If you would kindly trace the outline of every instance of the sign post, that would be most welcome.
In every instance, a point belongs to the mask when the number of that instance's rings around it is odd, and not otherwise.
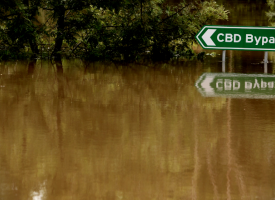
[[[226,50],[223,50],[222,55],[222,72],[225,72],[225,62],[226,54]]]
[[[210,49],[219,50],[217,49],[223,50],[222,58],[223,66],[223,72],[224,70],[225,54],[225,50],[242,50],[261,51],[265,51],[264,60],[265,73],[267,73],[268,51],[275,51],[275,27],[265,27],[243,26],[224,26],[210,25],[206,25],[200,30],[196,36],[197,40],[204,49]]]

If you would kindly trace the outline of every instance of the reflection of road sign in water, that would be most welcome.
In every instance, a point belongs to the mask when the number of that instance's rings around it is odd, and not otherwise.
[[[220,96],[240,98],[275,98],[275,75],[253,74],[245,74],[223,73],[204,73],[199,79],[196,83],[196,86],[202,95],[208,97],[213,97]]]
[[[204,49],[211,49],[234,50],[247,50],[268,51],[275,51],[275,28],[269,27],[253,27],[231,26],[208,26],[203,27],[196,36],[196,38],[200,44]]]

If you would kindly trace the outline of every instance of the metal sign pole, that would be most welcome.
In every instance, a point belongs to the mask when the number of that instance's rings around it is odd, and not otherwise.
[[[264,63],[264,73],[267,74],[268,72],[268,70],[267,63]]]
[[[268,64],[268,51],[265,51],[264,56],[264,73],[267,73],[268,71],[267,62]]]
[[[222,55],[222,72],[225,72],[225,62],[226,54],[226,50],[223,50]]]
[[[225,62],[226,54],[226,50],[223,50],[222,55],[222,62]]]
[[[264,56],[264,63],[268,63],[268,51],[265,51]]]

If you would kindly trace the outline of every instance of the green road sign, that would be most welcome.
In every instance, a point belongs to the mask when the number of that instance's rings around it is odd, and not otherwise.
[[[202,28],[196,36],[197,40],[204,49],[210,49],[233,50],[246,50],[267,51],[275,51],[275,28],[269,27],[259,27],[237,26],[215,26],[207,25]]]
[[[247,98],[266,99],[275,98],[275,75],[255,74],[248,74],[226,73],[203,73],[196,83],[196,87],[203,96],[208,97],[216,97],[220,96],[236,98]]]

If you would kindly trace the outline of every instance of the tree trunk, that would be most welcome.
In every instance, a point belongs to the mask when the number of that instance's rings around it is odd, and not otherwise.
[[[55,44],[54,48],[53,55],[56,61],[61,59],[61,49],[63,41],[64,35],[63,37],[64,27],[65,13],[65,9],[63,5],[60,5],[60,7],[59,5],[55,11],[57,16],[58,16],[57,25],[57,35],[55,39]]]
[[[31,57],[37,57],[39,55],[39,51],[37,43],[34,36],[32,35],[30,35],[30,37],[29,41],[30,47],[34,55]]]
[[[32,58],[36,58],[39,54],[39,51],[37,43],[35,37],[31,32],[29,35],[29,37],[28,41],[31,49],[34,55],[33,54]],[[29,8],[29,0],[23,0],[23,4],[27,7]],[[34,16],[31,16],[31,20],[30,18],[31,21]]]

